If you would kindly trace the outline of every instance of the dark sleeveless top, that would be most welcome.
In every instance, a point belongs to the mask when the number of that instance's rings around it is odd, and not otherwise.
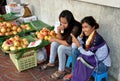
[[[64,37],[64,41],[65,39],[67,43],[71,45],[72,43],[72,37],[70,36],[71,32],[75,37],[78,37],[80,34],[82,30],[82,27],[80,23],[76,21],[75,22],[72,27],[69,28],[69,27],[66,29],[65,29],[63,34],[61,35]]]

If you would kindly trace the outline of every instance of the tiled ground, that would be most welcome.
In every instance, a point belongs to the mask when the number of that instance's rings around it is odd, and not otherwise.
[[[9,55],[3,55],[1,51],[0,52],[0,81],[56,81],[52,79],[51,80],[50,75],[57,70],[57,67],[46,70],[43,71],[39,69],[39,66],[26,70],[22,72],[18,72],[16,68],[12,62],[9,58]],[[109,80],[110,81],[115,81],[110,75]],[[63,81],[61,78],[60,80],[56,80],[59,81]],[[94,81],[92,79],[89,81]],[[69,71],[68,69],[67,71]]]
[[[0,53],[0,81],[54,81],[49,77],[50,75],[51,74],[58,68],[56,67],[52,69],[45,70],[43,71],[39,69],[39,66],[32,68],[31,69],[20,72],[18,72],[18,71],[12,62],[9,58],[9,55],[4,55]],[[59,80],[57,81],[61,81],[63,80]]]

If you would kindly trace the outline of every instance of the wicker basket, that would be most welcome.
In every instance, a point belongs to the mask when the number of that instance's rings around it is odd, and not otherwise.
[[[9,54],[10,56],[10,58],[18,70],[20,72],[27,69],[37,66],[37,55],[35,51],[33,50],[29,50],[31,51],[28,51],[25,53],[24,54],[18,61],[16,58],[18,54]]]

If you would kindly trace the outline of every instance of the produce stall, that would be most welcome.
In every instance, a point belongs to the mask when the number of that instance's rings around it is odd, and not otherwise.
[[[49,39],[54,36],[55,38],[56,34],[55,31],[53,29],[55,28],[47,24],[40,20],[36,20],[32,21],[25,23],[27,22],[23,22],[21,23],[17,22],[17,19],[20,18],[14,15],[16,14],[12,13],[6,13],[8,14],[1,15],[0,18],[0,49],[5,53],[9,54],[11,60],[14,64],[18,70],[20,72],[33,67],[37,66],[37,53],[36,51],[41,48],[49,45],[50,44]],[[38,45],[34,46],[34,45],[30,47],[30,43],[31,45],[33,44],[37,42],[37,41],[41,41]]]

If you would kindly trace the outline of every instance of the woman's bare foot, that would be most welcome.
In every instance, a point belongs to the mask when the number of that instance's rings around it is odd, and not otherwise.
[[[70,81],[72,77],[72,73],[65,75],[63,79],[65,81]]]

